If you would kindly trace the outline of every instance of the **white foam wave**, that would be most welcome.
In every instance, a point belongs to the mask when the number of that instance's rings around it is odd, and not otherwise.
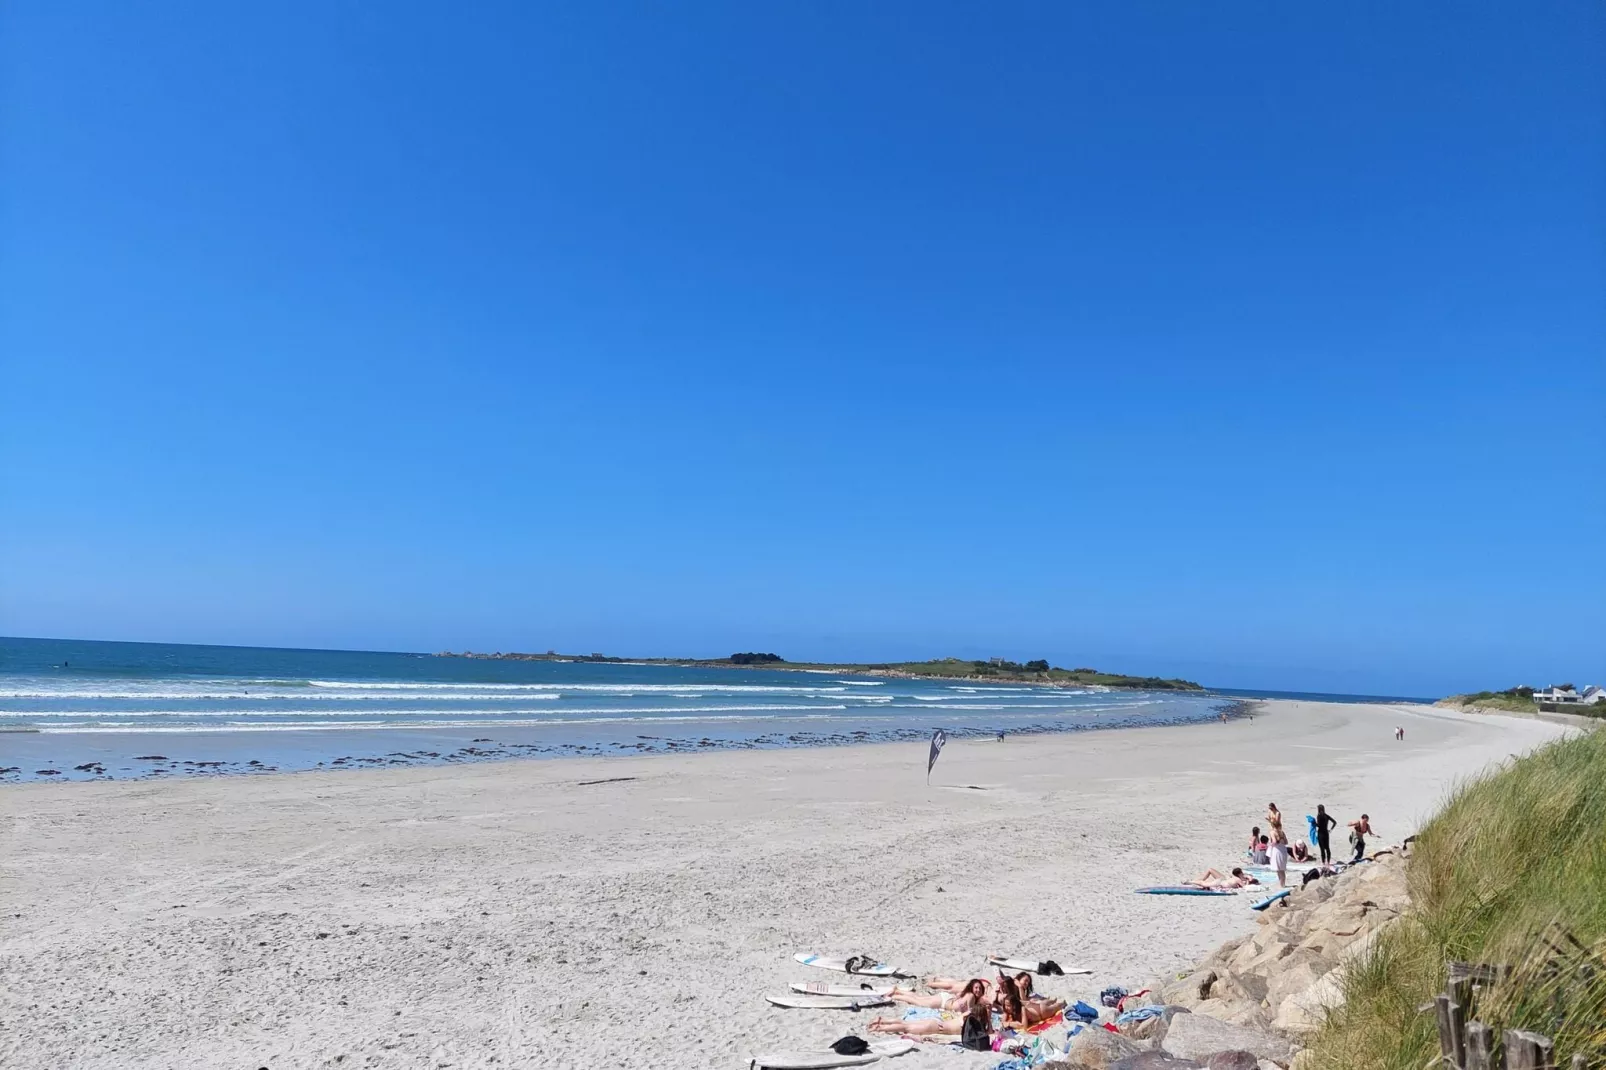
[[[40,734],[186,734],[228,732],[356,731],[457,728],[478,730],[489,727],[518,727],[541,728],[557,725],[596,724],[648,724],[777,721],[788,722],[841,720],[828,714],[813,714],[799,717],[735,716],[621,717],[516,719],[512,718],[414,721],[313,721],[290,724],[279,723],[227,722],[204,725],[140,725],[112,722],[84,722],[66,723],[39,727]]]
[[[310,687],[349,690],[426,690],[531,691],[645,693],[707,692],[736,693],[807,693],[842,692],[842,687],[722,684],[718,683],[648,684],[636,683],[601,684],[597,683],[504,683],[361,681],[341,681],[309,680]]]
[[[778,712],[844,710],[849,708],[846,704],[810,705],[755,704],[710,706],[590,708],[576,711],[590,715],[605,714],[717,714],[738,711],[769,711]],[[107,715],[118,718],[172,719],[176,720],[237,718],[251,711],[231,710],[118,710]],[[29,720],[42,726],[51,723],[51,718],[72,717],[93,717],[106,711],[16,711],[6,713],[5,717]],[[427,710],[388,711],[380,716],[416,718],[464,717],[463,710]],[[309,709],[259,711],[255,717],[292,717],[325,718],[330,711]],[[497,710],[496,715],[524,713],[545,714],[544,710]],[[542,716],[540,723],[566,723],[562,716]],[[465,723],[488,723],[485,719],[475,718]],[[374,721],[354,721],[350,724],[374,724]]]

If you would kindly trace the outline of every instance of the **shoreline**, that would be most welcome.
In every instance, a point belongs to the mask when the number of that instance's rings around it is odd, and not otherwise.
[[[297,773],[302,772],[451,767],[532,760],[645,757],[707,753],[848,748],[921,742],[930,738],[930,727],[817,733],[798,727],[756,738],[637,736],[635,743],[612,741],[596,744],[548,744],[519,741],[520,733],[491,723],[445,732],[438,726],[425,724],[346,728],[241,729],[209,733],[206,729],[54,732],[47,730],[28,733],[27,747],[9,746],[0,767],[0,787],[29,783],[82,783]],[[1254,700],[1211,695],[1221,701],[1206,715],[1145,719],[1140,715],[1119,713],[1102,722],[1009,727],[1006,736],[1020,738],[1164,727],[1216,722],[1218,712],[1234,719],[1256,709]],[[220,758],[217,754],[243,750],[241,743],[252,737],[276,738],[280,749],[253,751],[251,757]],[[946,727],[951,739],[993,739],[997,728]],[[57,741],[79,740],[78,752],[71,760],[41,755],[68,750]],[[325,745],[342,732],[352,737],[346,746]],[[228,749],[221,751],[194,750],[197,740]],[[310,756],[301,761],[285,758],[286,748]],[[472,735],[488,731],[505,738]]]
[[[1269,701],[1262,716],[1133,732],[1071,732],[1004,742],[954,739],[925,785],[925,742],[378,770],[361,778],[328,773],[85,784],[69,792],[33,783],[7,786],[0,873],[12,915],[0,920],[0,1017],[16,1026],[0,1038],[0,1062],[99,1068],[134,1064],[322,1066],[343,1055],[345,1064],[492,1066],[546,1064],[739,1066],[754,1051],[816,1046],[862,1028],[874,1012],[776,1011],[761,999],[795,981],[833,979],[790,962],[792,953],[874,954],[914,971],[973,975],[991,950],[1089,967],[1092,976],[1045,979],[1045,991],[1093,1002],[1106,984],[1134,985],[1192,962],[1255,924],[1245,900],[1156,898],[1131,892],[1232,863],[1269,798],[1294,816],[1324,801],[1341,820],[1367,809],[1383,842],[1402,840],[1458,780],[1567,731],[1543,722],[1405,706]],[[907,1070],[993,1064],[938,1048],[903,1057]]]

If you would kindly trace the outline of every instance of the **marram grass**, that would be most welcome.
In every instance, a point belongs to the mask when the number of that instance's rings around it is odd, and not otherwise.
[[[1606,1068],[1606,730],[1553,743],[1457,790],[1417,838],[1408,870],[1413,909],[1386,931],[1345,976],[1345,1002],[1312,1041],[1313,1066],[1326,1070],[1420,1070],[1436,1063],[1438,1044],[1434,1015],[1416,1009],[1444,989],[1446,964],[1453,960],[1510,965],[1511,976],[1481,997],[1468,1015],[1501,1030],[1520,1027],[1553,1037],[1559,1066],[1581,1052],[1591,1068]]]

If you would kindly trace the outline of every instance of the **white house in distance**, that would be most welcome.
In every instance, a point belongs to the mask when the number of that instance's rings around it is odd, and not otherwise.
[[[1585,688],[1581,692],[1570,686],[1560,687],[1554,686],[1544,690],[1536,690],[1533,695],[1534,701],[1538,703],[1571,704],[1590,704],[1606,701],[1606,690],[1599,686],[1592,685]]]

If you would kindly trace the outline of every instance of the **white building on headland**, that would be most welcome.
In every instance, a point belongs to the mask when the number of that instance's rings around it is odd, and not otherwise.
[[[1590,704],[1606,701],[1606,690],[1599,686],[1592,685],[1585,688],[1580,692],[1572,686],[1556,686],[1543,690],[1536,690],[1533,695],[1534,701],[1538,703],[1571,704]]]

